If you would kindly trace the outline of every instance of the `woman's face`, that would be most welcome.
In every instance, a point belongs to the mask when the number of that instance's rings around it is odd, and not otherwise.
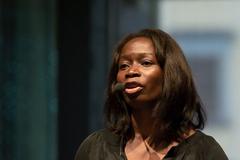
[[[124,96],[127,103],[132,107],[136,107],[154,105],[161,93],[163,74],[162,70],[158,64],[157,59],[155,53],[155,49],[150,39],[145,37],[137,37],[127,42],[123,48],[120,54],[119,62],[119,66],[117,76],[117,82],[125,83],[125,87],[123,91]]]

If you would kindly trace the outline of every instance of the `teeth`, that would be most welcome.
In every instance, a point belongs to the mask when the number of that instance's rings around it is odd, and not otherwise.
[[[125,88],[125,92],[129,94],[133,94],[138,92],[142,90],[142,87],[141,87],[137,86],[139,87],[129,88]]]

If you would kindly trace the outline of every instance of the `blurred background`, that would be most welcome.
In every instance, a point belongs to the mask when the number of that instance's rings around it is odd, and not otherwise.
[[[108,69],[111,62],[111,51],[120,38],[127,33],[148,27],[160,28],[169,33],[175,38],[182,48],[192,68],[198,90],[207,111],[208,119],[204,132],[213,136],[220,144],[228,156],[230,160],[239,160],[240,135],[240,120],[239,116],[240,110],[240,70],[240,9],[240,1],[236,0],[109,0],[90,0],[86,1],[62,0],[0,0],[0,160],[68,160],[73,159],[78,146],[85,137],[92,132],[103,127],[103,107]]]

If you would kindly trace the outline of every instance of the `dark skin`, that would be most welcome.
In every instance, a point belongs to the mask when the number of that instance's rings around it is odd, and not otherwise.
[[[140,130],[142,130],[141,133],[144,137],[149,134],[143,132],[150,131],[152,121],[151,118],[152,108],[156,105],[157,99],[160,96],[161,92],[162,70],[158,64],[157,59],[155,55],[155,49],[150,39],[142,37],[138,37],[140,38],[135,38],[126,43],[122,50],[120,57],[119,64],[119,70],[117,76],[117,81],[121,83],[126,83],[124,92],[124,96],[127,103],[132,109],[132,117],[134,121]]]
[[[128,41],[122,49],[120,56],[119,65],[119,70],[117,76],[117,81],[121,83],[125,83],[125,88],[123,91],[124,97],[129,107],[131,107],[132,114],[131,115],[132,122],[135,133],[135,138],[127,143],[125,150],[127,156],[129,160],[142,159],[149,159],[149,155],[146,149],[145,141],[151,132],[153,122],[151,117],[152,111],[157,102],[157,98],[161,95],[161,86],[163,74],[162,70],[159,65],[155,53],[155,49],[150,39],[143,37],[139,37]],[[163,156],[159,155],[159,159]]]

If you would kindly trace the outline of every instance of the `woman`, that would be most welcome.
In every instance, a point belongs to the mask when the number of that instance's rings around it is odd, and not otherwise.
[[[105,109],[106,129],[98,131],[90,135],[80,146],[75,156],[75,160],[174,160],[226,160],[228,159],[224,152],[217,142],[211,137],[200,131],[204,126],[204,114],[201,103],[194,84],[190,68],[179,45],[166,33],[160,30],[154,29],[146,29],[138,32],[127,35],[119,44],[115,50],[114,57],[110,72]]]

